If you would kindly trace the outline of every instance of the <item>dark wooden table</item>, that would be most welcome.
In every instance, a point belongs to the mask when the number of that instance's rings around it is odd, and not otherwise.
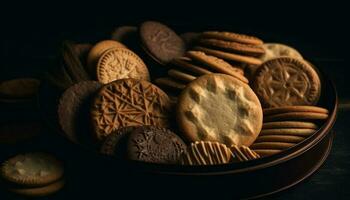
[[[153,10],[146,14],[138,9],[137,14],[125,16],[126,12],[118,13],[107,13],[97,12],[92,17],[90,12],[75,13],[70,10],[63,15],[50,14],[47,10],[45,13],[28,11],[20,17],[14,17],[10,20],[6,21],[0,48],[1,61],[0,74],[0,80],[31,76],[38,77],[49,68],[57,52],[60,42],[65,39],[81,42],[94,42],[108,37],[111,30],[118,25],[127,24],[137,24],[145,19],[158,19],[169,24],[180,32],[212,29],[233,30],[240,32],[251,33],[261,37],[266,41],[274,41],[288,44],[300,50],[306,58],[312,60],[314,64],[323,70],[336,84],[341,102],[337,121],[334,128],[336,134],[331,152],[327,160],[317,172],[306,180],[290,189],[265,198],[268,199],[350,199],[350,134],[350,85],[348,75],[350,71],[342,43],[345,33],[340,31],[334,32],[342,22],[336,20],[338,16],[331,18],[324,17],[322,11],[316,10],[317,17],[308,15],[306,9],[301,11],[297,17],[284,17],[284,23],[274,21],[276,13],[266,12],[263,16],[265,21],[272,23],[263,22],[254,15],[247,16],[245,12],[238,10],[229,17],[217,11],[209,16],[203,15],[203,13],[183,10],[181,15],[177,12],[168,13],[164,10],[154,15]],[[78,150],[70,145],[59,136],[54,136],[48,133],[50,139],[43,137],[34,142],[22,145],[8,146],[0,146],[0,155],[2,160],[17,151],[51,149],[64,160],[67,156],[69,161],[74,160],[74,156],[80,157],[68,164],[68,176],[80,175],[72,179],[74,183],[69,185],[61,192],[47,199],[64,199],[72,197],[86,197],[85,193],[97,198],[104,194],[95,194],[92,187],[87,187],[89,181],[93,181],[89,175],[91,168],[83,169],[91,162],[85,153]],[[1,191],[0,199],[16,199]],[[116,179],[114,183],[99,183],[102,184],[115,184],[117,191],[121,184]],[[281,17],[284,11],[276,11]]]

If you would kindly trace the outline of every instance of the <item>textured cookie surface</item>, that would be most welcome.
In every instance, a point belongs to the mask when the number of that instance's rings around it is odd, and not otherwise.
[[[99,140],[103,139],[107,135],[121,127],[130,126],[153,125],[163,127],[169,127],[169,111],[171,108],[171,103],[168,96],[160,89],[154,85],[146,81],[133,79],[122,79],[103,86],[95,98],[91,110],[92,123],[96,137]]]
[[[183,153],[181,157],[181,163],[184,165],[210,165],[225,164],[230,162],[233,157],[233,155],[230,149],[225,145],[218,142],[200,141],[196,141],[198,142],[191,143],[186,152]]]
[[[266,53],[259,58],[264,62],[268,60],[283,56],[293,57],[294,58],[299,59],[303,59],[302,55],[296,50],[293,48],[289,46],[283,44],[275,43],[265,43],[261,46],[264,48],[265,52]]]
[[[105,84],[119,79],[130,78],[145,80],[149,80],[149,73],[147,68],[144,62],[136,54],[129,50],[125,48],[117,48],[111,49],[106,51],[101,57],[98,62],[97,67],[97,77],[98,81]]]
[[[183,40],[172,30],[168,27],[158,22],[152,21],[148,21],[141,24],[140,28],[140,32],[141,40],[144,46],[152,55],[154,57],[159,61],[164,64],[169,62],[173,59],[181,56],[185,53],[186,46]]]
[[[230,146],[233,144],[250,146],[257,137],[262,127],[262,109],[259,100],[249,86],[238,80],[230,76],[222,74],[203,75],[189,84],[182,92],[178,100],[177,117],[178,124],[185,136],[191,141],[197,141],[201,140],[212,141],[217,141]]]
[[[63,94],[60,99],[58,107],[58,120],[62,130],[67,138],[72,141],[76,143],[80,143],[84,142],[80,136],[86,135],[84,138],[88,138],[90,136],[86,125],[89,121],[87,116],[89,109],[89,105],[92,97],[98,90],[101,86],[103,85],[96,81],[84,81],[76,84],[67,89]]]
[[[61,178],[63,174],[63,167],[61,163],[57,159],[50,155],[45,153],[28,153],[24,154],[21,154],[9,159],[3,163],[1,169],[2,177],[6,180],[15,183],[23,185],[34,186],[41,185],[45,185],[55,181]]]
[[[282,57],[270,60],[262,64],[262,65],[255,74],[255,76],[252,87],[258,96],[264,107],[275,107],[295,105],[313,105],[317,103],[319,99],[321,91],[321,83],[317,73],[309,64],[303,61],[289,57]]]
[[[180,155],[186,150],[186,146],[179,136],[169,130],[164,128],[160,128],[152,126],[142,126],[133,130],[129,137],[128,144],[128,158],[132,160],[142,161],[147,162],[155,163],[174,164],[179,162]]]

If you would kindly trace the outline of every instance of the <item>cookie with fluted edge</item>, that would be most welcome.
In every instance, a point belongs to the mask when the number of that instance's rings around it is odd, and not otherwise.
[[[305,61],[289,57],[280,57],[264,62],[259,68],[256,73],[252,84],[252,87],[262,103],[264,107],[278,107],[285,106],[308,105],[316,105],[319,99],[321,92],[321,81],[316,71]]]
[[[202,76],[188,84],[179,97],[177,107],[177,111],[176,116],[179,128],[186,138],[192,142],[201,140],[210,141],[217,141],[230,146],[234,144],[239,145],[244,145],[248,146],[253,143],[261,130],[263,117],[261,105],[256,95],[248,85],[231,76],[222,74],[211,74]]]
[[[212,56],[208,55],[203,52],[199,51],[189,51],[185,54],[189,57],[194,60],[202,63],[216,72],[226,74],[232,76],[245,83],[248,83],[248,80],[241,74],[240,69],[234,67],[228,63],[221,59],[214,56]]]
[[[103,53],[98,62],[96,71],[97,75],[97,80],[104,84],[111,82],[115,80],[127,78],[131,78],[143,80],[149,80],[150,78],[149,72],[147,67],[143,60],[133,52],[125,48],[115,48],[107,50],[105,53]]]
[[[167,94],[156,86],[149,82],[144,80],[130,79],[123,79],[115,81],[103,86],[96,95],[92,103],[90,114],[94,135],[97,141],[101,141],[108,135],[119,128],[127,126],[133,126],[152,125],[160,127],[170,127],[170,112],[172,108],[172,104]]]
[[[112,40],[104,40],[95,44],[90,50],[87,57],[87,66],[89,73],[94,76],[96,75],[96,70],[97,64],[100,58],[105,51],[112,48],[125,48],[127,47],[123,44],[119,42]]]
[[[181,156],[181,164],[184,165],[213,165],[224,164],[228,163],[233,159],[233,155],[230,149],[224,144],[218,142],[206,141],[196,141],[189,146],[186,152],[184,152]]]
[[[31,197],[40,197],[47,196],[53,194],[57,192],[63,188],[65,184],[65,182],[64,180],[61,180],[57,181],[48,185],[43,186],[39,187],[18,188],[8,188],[9,191],[22,196]]]
[[[49,184],[58,180],[63,176],[64,171],[62,163],[50,154],[38,152],[21,154],[20,154],[13,157],[4,162],[1,167],[1,175],[3,179],[12,183],[28,186],[41,186]]]
[[[181,155],[186,149],[186,145],[179,136],[174,133],[168,129],[151,126],[141,126],[134,129],[128,138],[127,153],[129,159],[139,161],[154,163],[174,164],[178,163]]]
[[[155,58],[155,60],[163,64],[167,64],[173,59],[181,56],[185,53],[186,47],[184,42],[174,31],[165,25],[155,21],[146,21],[141,24],[139,28],[140,38],[142,43],[142,47],[146,50],[146,53],[150,54],[152,58]]]
[[[256,37],[248,35],[235,33],[231,32],[210,31],[209,31],[206,31],[202,33],[201,37],[204,38],[211,38],[224,40],[242,43],[247,44],[258,45],[262,45],[263,43],[264,42],[260,39]]]

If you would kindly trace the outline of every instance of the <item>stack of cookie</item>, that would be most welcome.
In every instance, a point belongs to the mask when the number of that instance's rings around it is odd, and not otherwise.
[[[37,112],[35,98],[37,94],[40,83],[39,79],[29,78],[20,78],[16,79],[8,80],[0,82],[0,110],[2,114],[0,125],[0,144],[11,144],[16,143],[23,140],[31,138],[39,134],[42,126],[40,118]]]
[[[64,172],[62,164],[54,157],[46,153],[34,152],[36,153],[31,153],[21,154],[11,158],[4,162],[1,166],[1,180],[6,188],[10,191],[17,194],[30,197],[34,197],[45,196],[56,192],[60,190],[64,185],[64,181],[63,176]]]
[[[328,110],[324,108],[313,106],[283,106],[285,107],[267,108],[263,110],[264,116],[264,121],[262,130],[257,139],[251,147],[257,153],[262,156],[267,156],[275,154],[281,152],[281,151],[294,146],[302,141],[317,131],[322,121],[328,118]]]

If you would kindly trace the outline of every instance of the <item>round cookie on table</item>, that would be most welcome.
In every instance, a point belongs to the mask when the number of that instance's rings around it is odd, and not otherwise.
[[[1,167],[1,173],[2,179],[6,180],[5,185],[8,190],[14,193],[25,196],[32,196],[36,197],[41,196],[45,196],[54,193],[58,191],[64,186],[64,182],[63,178],[64,171],[62,163],[54,157],[50,155],[45,153],[36,152],[32,153],[21,154],[13,157],[4,162]]]
[[[208,141],[215,141],[223,143],[229,146],[234,144],[239,145],[244,145],[248,146],[253,143],[261,130],[263,118],[262,109],[258,98],[249,86],[241,81],[231,76],[222,74],[211,74],[202,76],[198,78],[186,86],[182,92],[178,100],[176,116],[179,128],[187,139],[192,142],[201,140]]]

